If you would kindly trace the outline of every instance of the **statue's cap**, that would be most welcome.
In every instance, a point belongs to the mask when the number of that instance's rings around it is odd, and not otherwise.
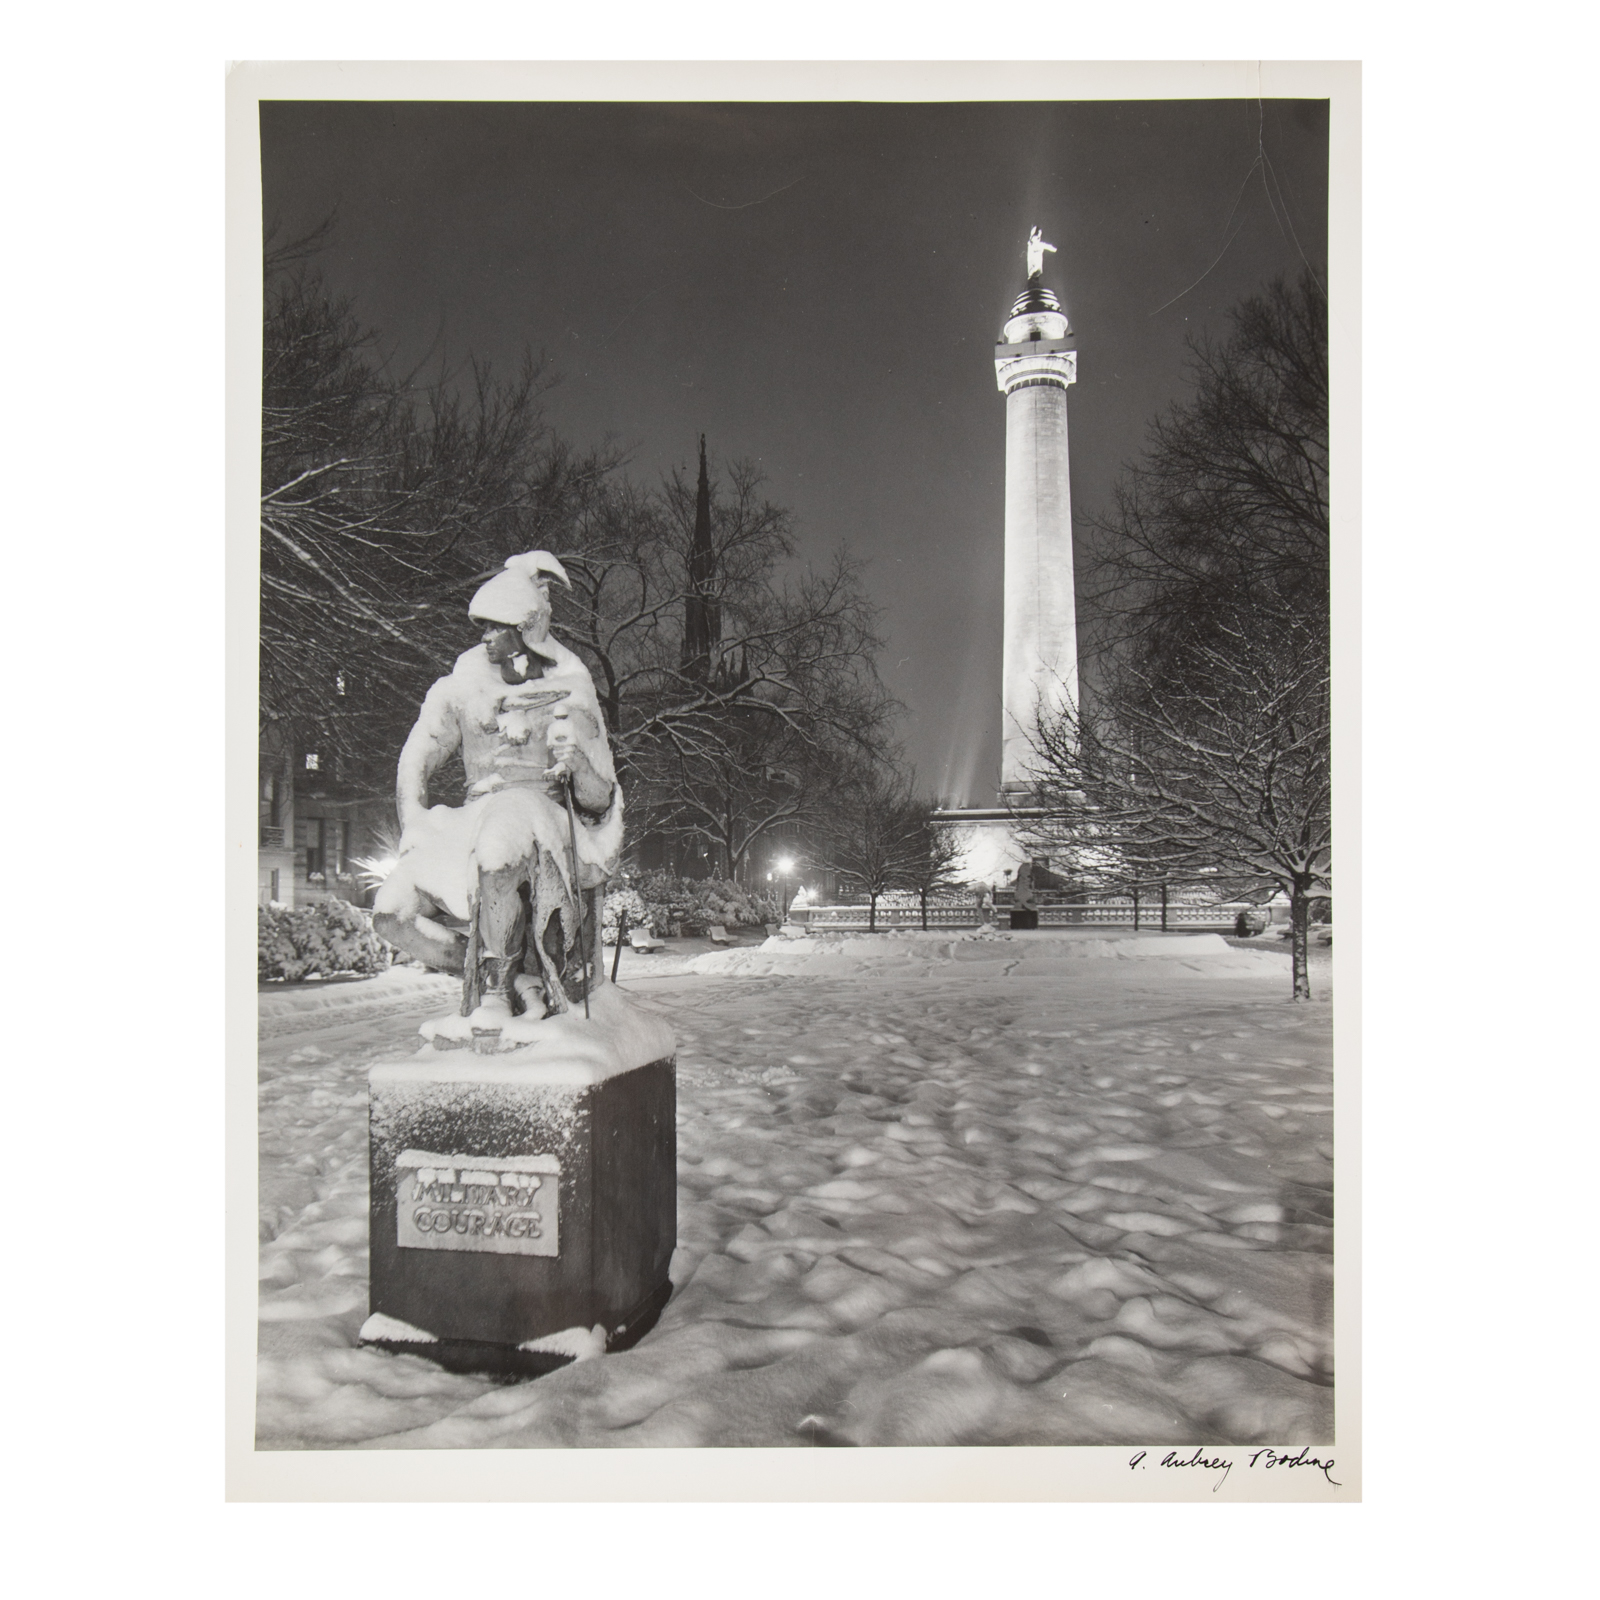
[[[570,588],[570,582],[560,562],[546,551],[535,551],[506,558],[503,569],[477,590],[469,604],[469,616],[475,620],[499,622],[519,628],[548,610],[548,583],[553,576]]]

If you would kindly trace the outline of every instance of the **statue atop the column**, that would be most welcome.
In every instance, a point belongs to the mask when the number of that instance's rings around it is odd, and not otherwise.
[[[1030,279],[1042,275],[1043,257],[1045,252],[1055,253],[1057,247],[1043,240],[1041,229],[1036,225],[1031,231],[1026,246],[1027,273]]]
[[[483,625],[482,642],[458,657],[452,672],[430,688],[398,763],[397,800],[402,833],[398,861],[374,900],[374,926],[381,936],[434,968],[463,975],[462,1034],[494,1034],[519,1016],[532,1023],[585,1001],[599,979],[596,930],[604,882],[616,868],[622,840],[622,803],[594,683],[580,658],[550,635],[550,581],[570,582],[557,559],[543,551],[514,556],[472,598],[468,616]],[[469,788],[463,807],[428,806],[428,779],[459,750]]]

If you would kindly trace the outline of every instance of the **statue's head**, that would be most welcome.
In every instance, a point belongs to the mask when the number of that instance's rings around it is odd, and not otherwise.
[[[547,552],[537,551],[506,558],[504,569],[477,590],[469,604],[469,616],[484,625],[484,640],[490,659],[503,668],[516,656],[528,650],[548,661],[556,659],[550,651],[539,648],[548,642],[551,613],[549,586],[552,577],[570,587],[570,581],[558,560]]]
[[[535,551],[506,558],[504,568],[476,591],[469,605],[469,616],[477,621],[516,628],[523,634],[529,645],[539,645],[548,639],[551,608],[549,585],[553,577],[570,588],[570,582],[560,562],[547,551]]]

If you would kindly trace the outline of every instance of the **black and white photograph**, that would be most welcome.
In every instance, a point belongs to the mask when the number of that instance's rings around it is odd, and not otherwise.
[[[1086,1453],[1135,1498],[1341,1500],[1357,1493],[1353,1318],[1335,1284],[1352,1270],[1355,1164],[1333,1129],[1356,1059],[1333,1020],[1349,957],[1334,876],[1348,871],[1334,575],[1358,534],[1337,447],[1359,303],[1342,303],[1329,88],[1290,74],[1226,96],[1148,91],[1044,99],[1020,71],[1015,96],[774,94],[529,96],[308,92],[263,66],[246,84],[258,220],[245,309],[259,324],[259,524],[254,617],[259,636],[254,1063],[257,1222],[254,1453],[876,1450],[1048,1447]]]

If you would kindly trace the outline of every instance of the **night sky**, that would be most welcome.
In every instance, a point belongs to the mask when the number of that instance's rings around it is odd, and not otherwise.
[[[1148,417],[1184,395],[1185,336],[1226,331],[1226,309],[1273,278],[1310,265],[1326,281],[1327,103],[1235,101],[906,104],[263,103],[263,215],[297,234],[337,208],[338,223],[321,268],[404,367],[428,356],[488,358],[510,372],[526,347],[547,352],[561,378],[546,408],[555,428],[579,446],[611,434],[633,448],[631,473],[649,482],[672,463],[690,463],[702,430],[713,458],[754,458],[774,499],[794,510],[802,552],[818,558],[842,540],[868,561],[866,584],[884,611],[883,677],[909,710],[901,731],[924,788],[959,803],[992,804],[999,762],[1004,406],[993,376],[992,346],[1024,278],[1023,241],[1034,223],[1058,249],[1044,268],[1077,333],[1079,379],[1069,396],[1075,517],[1104,509],[1119,465],[1139,454]]]

